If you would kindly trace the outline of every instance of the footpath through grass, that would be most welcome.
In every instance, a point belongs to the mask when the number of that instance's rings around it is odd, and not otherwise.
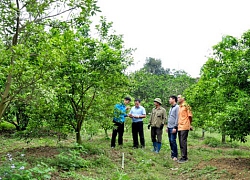
[[[0,137],[1,144],[0,157],[0,177],[10,179],[32,179],[87,179],[138,180],[147,179],[145,180],[190,179],[250,179],[250,142],[245,144],[236,142],[223,144],[220,143],[220,136],[215,133],[207,133],[204,140],[200,139],[201,132],[190,132],[188,142],[188,147],[189,161],[184,164],[179,164],[171,160],[170,155],[170,150],[166,132],[164,132],[162,149],[160,153],[156,154],[151,151],[150,131],[145,129],[146,148],[133,150],[132,147],[132,136],[130,132],[125,132],[124,141],[124,146],[113,149],[110,148],[110,140],[103,138],[105,132],[101,131],[90,140],[85,139],[83,145],[76,145],[72,134],[68,139],[58,143],[56,138],[51,137],[36,139],[27,144],[23,140],[2,134]],[[124,169],[121,169],[122,153],[124,153],[125,160],[124,165]]]

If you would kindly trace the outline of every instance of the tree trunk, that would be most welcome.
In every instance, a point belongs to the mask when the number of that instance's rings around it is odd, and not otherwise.
[[[202,129],[202,139],[204,139],[205,135],[205,131],[206,130]]]
[[[83,120],[83,116],[82,116],[78,114],[76,114],[77,123],[75,131],[76,133],[76,141],[78,144],[82,144],[81,133],[82,124]]]
[[[21,131],[21,129],[20,125],[15,123],[16,122],[11,122],[7,121],[10,123],[14,125],[17,131]]]
[[[225,144],[226,142],[226,136],[223,132],[222,134],[222,143]]]
[[[0,105],[0,118],[1,120],[3,116],[7,107],[7,104],[1,102]]]
[[[10,102],[8,99],[9,94],[10,90],[11,83],[12,79],[12,75],[10,73],[7,78],[6,84],[5,85],[5,89],[3,93],[2,93],[0,105],[0,119],[2,118],[4,114],[6,109],[8,106]]]
[[[78,144],[82,144],[81,134],[80,133],[80,129],[77,129],[76,132],[76,141]]]

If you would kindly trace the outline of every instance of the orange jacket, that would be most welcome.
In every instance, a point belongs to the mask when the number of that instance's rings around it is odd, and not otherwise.
[[[179,112],[178,117],[179,115],[178,122],[178,131],[183,130],[190,130],[191,123],[189,117],[192,117],[191,107],[184,101],[183,103],[179,105]]]

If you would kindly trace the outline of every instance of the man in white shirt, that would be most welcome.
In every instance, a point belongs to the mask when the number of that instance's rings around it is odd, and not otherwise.
[[[138,135],[139,133],[141,146],[143,148],[145,147],[145,143],[143,127],[143,118],[147,117],[146,116],[146,112],[144,107],[140,105],[140,99],[137,99],[133,102],[135,102],[135,106],[131,108],[129,115],[132,119],[132,130],[133,144],[133,148],[136,149],[139,147],[138,139]]]

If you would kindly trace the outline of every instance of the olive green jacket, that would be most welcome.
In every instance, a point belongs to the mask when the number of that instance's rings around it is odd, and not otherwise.
[[[162,107],[160,106],[158,109],[154,108],[153,107],[152,112],[150,118],[149,125],[152,127],[156,127],[161,128],[159,127],[163,124],[164,125],[166,121],[166,110]]]

